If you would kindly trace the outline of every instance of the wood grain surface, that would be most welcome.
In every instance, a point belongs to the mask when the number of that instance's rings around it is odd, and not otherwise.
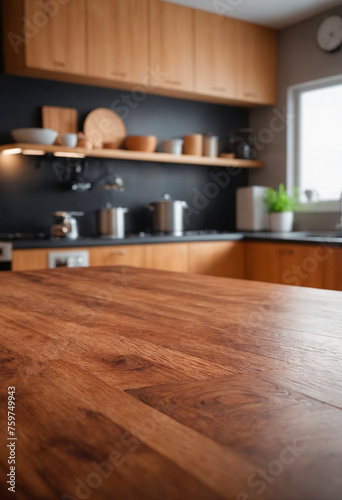
[[[62,499],[141,500],[225,499],[230,500],[340,500],[342,496],[342,314],[340,293],[262,283],[117,266],[82,269],[62,269],[21,273],[1,272],[0,317],[0,445],[1,499],[38,500]],[[5,478],[8,473],[7,389],[10,385],[16,387],[16,494],[8,492]]]

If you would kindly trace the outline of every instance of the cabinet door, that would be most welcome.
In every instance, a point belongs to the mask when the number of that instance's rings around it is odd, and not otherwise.
[[[238,98],[238,72],[236,52],[237,48],[237,24],[235,20],[226,17],[208,13],[197,9],[195,12],[195,88],[196,92],[230,98]]]
[[[32,36],[26,45],[26,62],[28,67],[37,69],[76,74],[85,76],[85,0],[72,0],[68,2],[52,2],[49,0],[25,0],[25,14],[28,32],[32,32]]]
[[[275,104],[277,98],[276,94],[277,80],[277,57],[276,34],[274,30],[245,22],[237,21],[238,37],[238,50],[237,55],[239,66],[238,76],[239,80],[239,97],[242,101],[261,104]]]
[[[326,289],[340,291],[342,291],[342,249],[334,247],[325,247],[325,253],[326,257],[325,262],[325,268],[323,286]],[[322,259],[324,256],[323,247],[321,251]]]
[[[146,262],[144,245],[131,245],[123,246],[110,246],[89,248],[90,258],[90,266],[108,266],[125,265],[141,267],[146,267]]]
[[[224,277],[244,279],[244,242],[198,242],[189,244],[189,272],[199,274]]]
[[[146,252],[146,266],[152,269],[180,272],[188,272],[188,245],[185,243],[173,243],[171,244],[161,244],[147,245],[145,246]]]
[[[324,283],[325,261],[324,253],[319,245],[311,245],[281,244],[258,242],[246,242],[246,278],[252,280],[262,281],[274,283],[319,288],[323,288]]]
[[[150,85],[161,88],[167,88],[191,91],[194,89],[194,11],[188,8],[159,0],[150,0]]]
[[[147,0],[88,0],[88,74],[94,77],[105,78],[110,80],[125,81],[135,83],[147,83],[148,59]]]
[[[280,283],[279,258],[276,245],[271,243],[255,242],[246,242],[245,247],[245,275],[246,279],[273,283]]]

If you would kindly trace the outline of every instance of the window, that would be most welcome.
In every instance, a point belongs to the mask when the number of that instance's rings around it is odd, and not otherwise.
[[[306,201],[305,191],[308,190],[316,192],[312,195],[322,201],[337,200],[340,196],[342,189],[342,77],[293,87],[289,90],[289,105],[290,113],[294,118],[289,126],[290,139],[288,144],[290,184],[298,186],[302,200]]]

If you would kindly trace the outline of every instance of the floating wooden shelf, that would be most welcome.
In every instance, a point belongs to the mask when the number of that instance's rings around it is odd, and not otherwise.
[[[222,167],[256,168],[264,166],[264,162],[251,160],[234,159],[226,158],[211,158],[202,156],[182,155],[175,155],[164,153],[149,153],[116,149],[100,149],[70,148],[53,145],[51,146],[19,143],[0,146],[0,155],[18,154],[29,155],[37,155],[51,154],[60,157],[89,157],[152,162],[203,165]]]

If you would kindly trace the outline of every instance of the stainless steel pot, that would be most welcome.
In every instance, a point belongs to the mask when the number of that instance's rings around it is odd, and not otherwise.
[[[164,195],[164,199],[161,201],[148,204],[145,206],[153,212],[153,226],[154,232],[170,234],[177,236],[181,236],[184,231],[184,210],[188,208],[188,204],[184,201],[178,200],[172,200],[169,195]]]
[[[99,220],[99,231],[101,235],[111,238],[124,238],[125,234],[125,220],[124,215],[130,210],[127,208],[118,207],[114,208],[108,207],[107,208],[99,210],[98,214]]]

